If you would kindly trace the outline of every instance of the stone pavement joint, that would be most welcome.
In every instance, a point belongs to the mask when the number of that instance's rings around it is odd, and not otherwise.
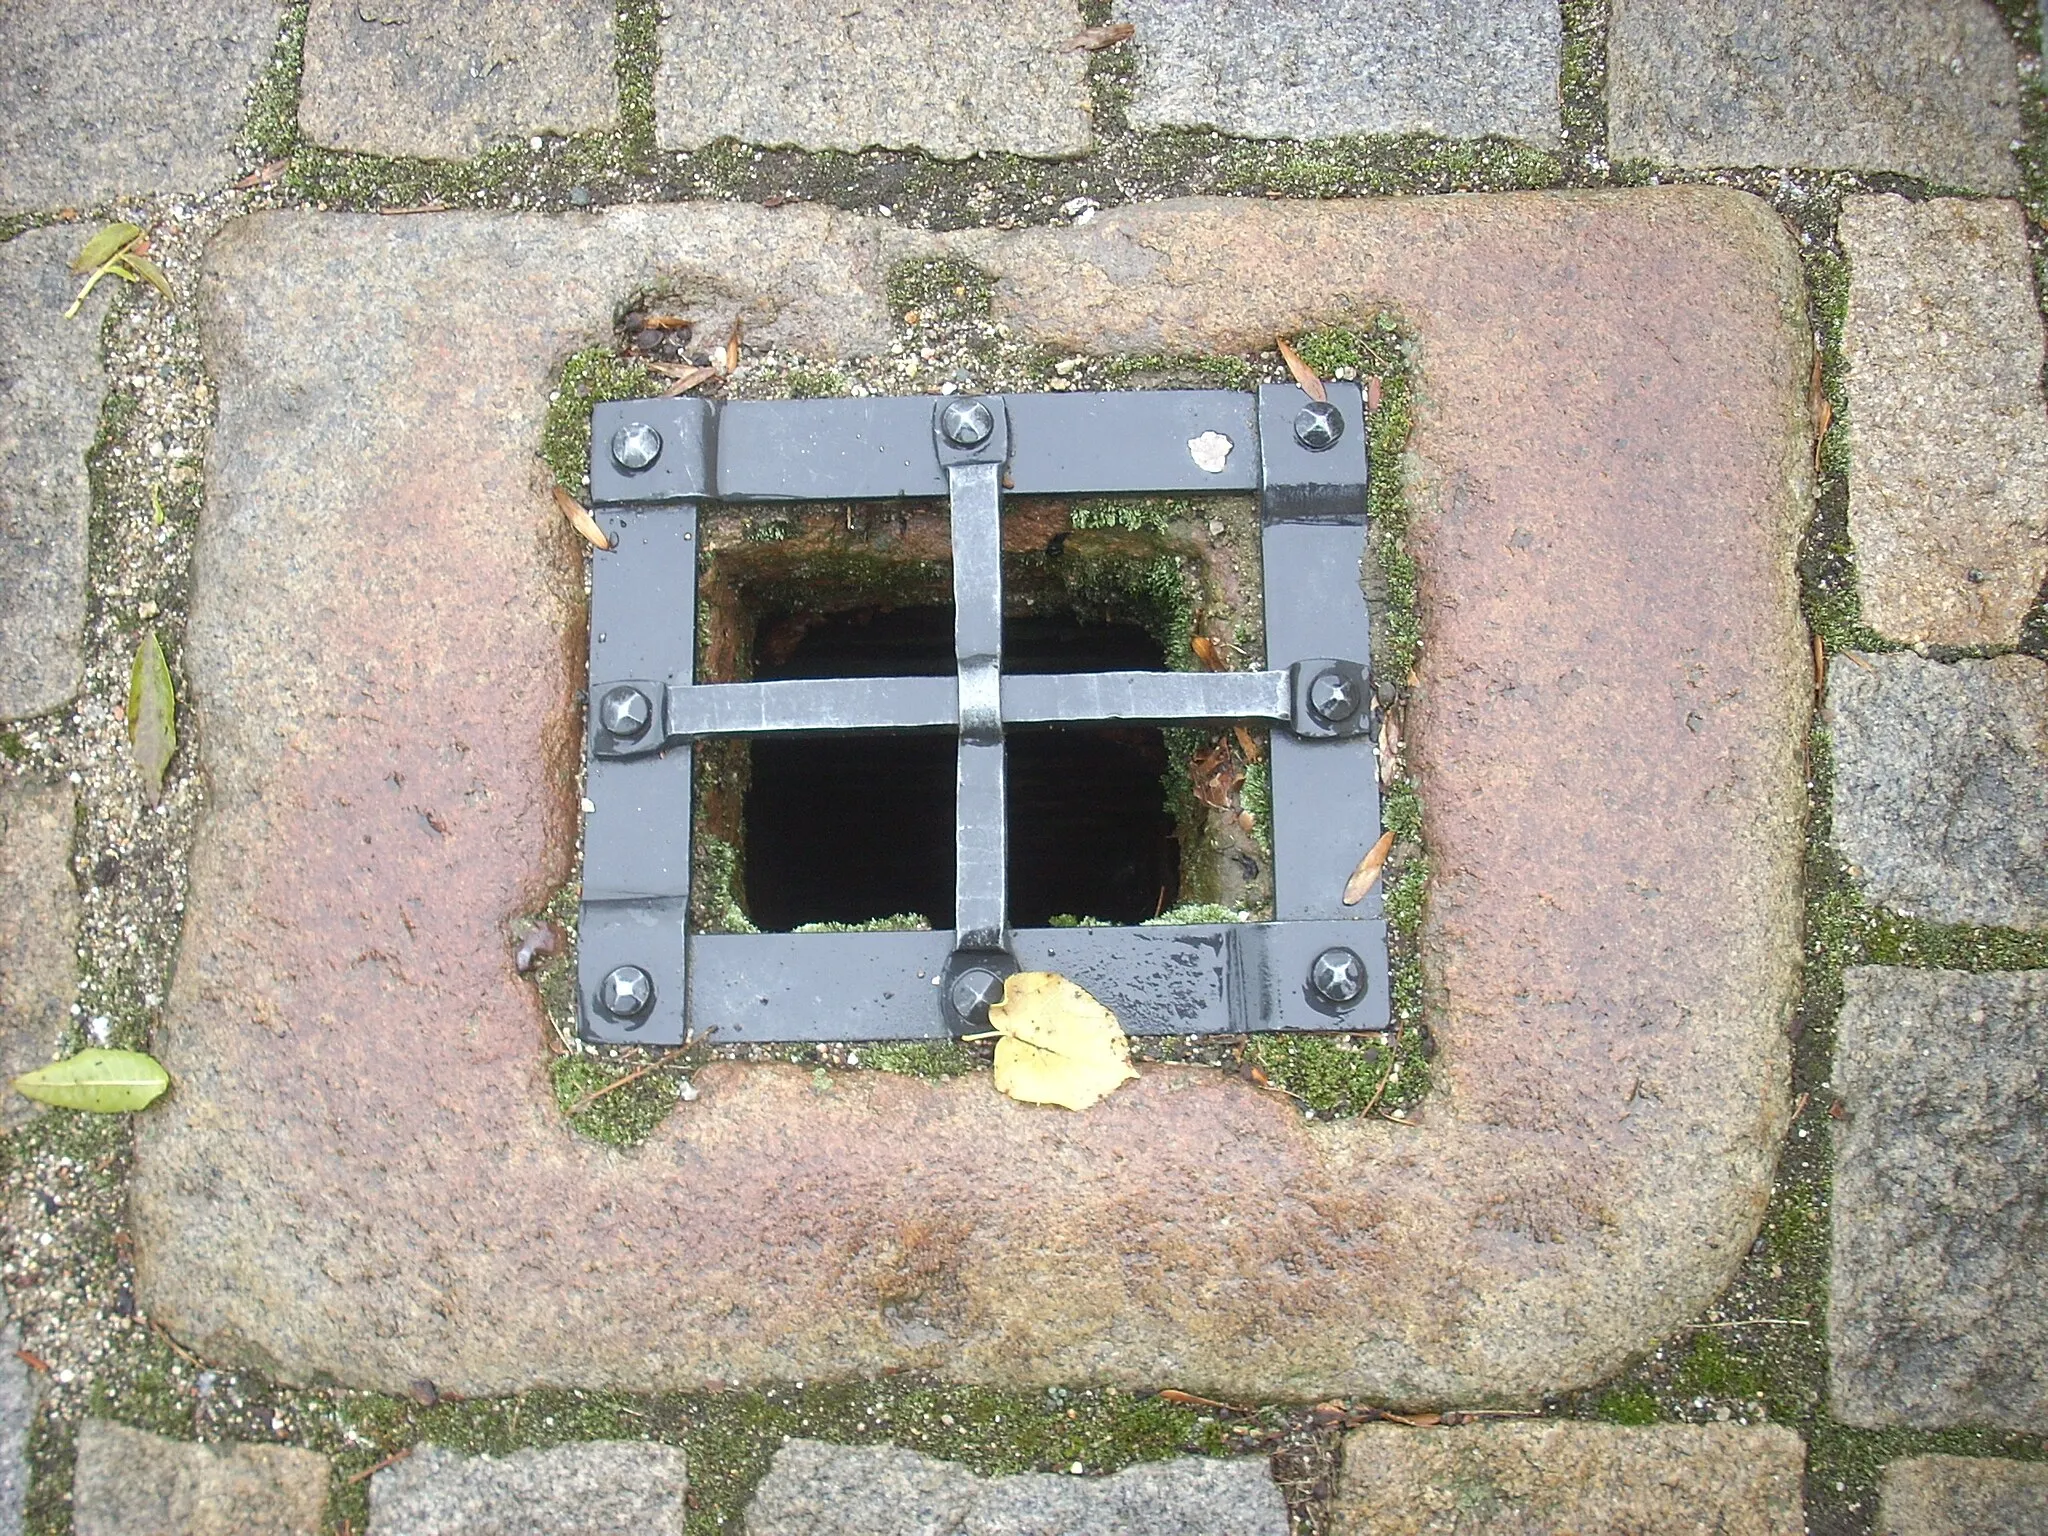
[[[1836,656],[1829,666],[1827,715],[1834,749],[1834,843],[1866,899],[1909,916],[1942,923],[2048,930],[2048,672],[2048,663],[2022,654],[1945,664],[1900,652]]]
[[[1448,137],[1509,136],[1552,149],[1563,142],[1559,87],[1563,27],[1557,0],[1445,0],[1425,6],[1390,6],[1369,0],[1118,0],[1114,15],[1134,24],[1138,80],[1128,114],[1133,128],[1208,127],[1244,137],[1322,139],[1344,135],[1432,132]]]
[[[69,0],[62,4],[0,4],[0,212],[88,206],[121,196],[209,191],[239,174],[233,148],[249,93],[272,53],[284,8],[283,0]]]
[[[1613,0],[1608,38],[1608,96],[1612,153],[1616,161],[1639,157],[1693,167],[1788,166],[1903,173],[1974,192],[2015,193],[2020,185],[2011,145],[2022,133],[2016,51],[1999,15],[1985,0],[1923,0],[1874,4],[1867,0],[1804,0],[1761,7],[1750,0]]]
[[[31,1472],[28,1456],[28,1439],[37,1407],[36,1383],[30,1369],[17,1353],[21,1340],[18,1325],[10,1321],[0,1326],[0,1536],[20,1536]]]
[[[76,942],[81,920],[80,894],[69,863],[74,831],[75,794],[69,783],[47,786],[19,783],[0,786],[0,1130],[10,1130],[39,1114],[41,1107],[5,1087],[14,1077],[53,1061],[72,1022],[69,1010],[77,994]]]
[[[1051,157],[1084,154],[1093,143],[1083,54],[1062,47],[1081,27],[1072,0],[865,0],[860,6],[820,6],[801,0],[727,0],[719,4],[681,4],[663,8],[655,98],[658,143],[665,149],[697,149],[724,135],[752,144],[819,150],[920,149],[941,159],[961,159],[982,152]]]
[[[151,1314],[208,1357],[399,1391],[421,1375],[468,1396],[549,1384],[648,1390],[921,1367],[972,1383],[1193,1382],[1227,1395],[1522,1399],[1603,1376],[1718,1295],[1758,1228],[1785,1119],[1811,671],[1792,559],[1810,495],[1809,344],[1797,256],[1766,204],[1720,188],[1299,205],[1203,200],[1110,211],[1084,229],[928,234],[810,207],[646,206],[584,217],[263,215],[228,227],[209,250],[201,325],[219,402],[185,654],[211,802],[194,847],[180,963],[156,1042],[180,1089],[142,1120],[131,1200],[139,1292]],[[1396,311],[1426,358],[1412,454],[1426,640],[1411,733],[1438,880],[1429,937],[1441,1094],[1404,1123],[1309,1124],[1282,1098],[1206,1067],[1162,1065],[1085,1115],[1015,1105],[978,1074],[943,1081],[726,1062],[630,1157],[574,1136],[549,1093],[539,1000],[512,968],[506,926],[569,878],[575,837],[583,562],[532,459],[560,359],[610,333],[616,306],[655,283],[745,308],[758,344],[819,359],[887,348],[891,264],[952,253],[994,275],[996,313],[1021,340],[1101,352],[1240,351],[1305,326]]]
[[[616,7],[608,0],[313,0],[308,17],[298,121],[308,140],[321,145],[388,156],[464,159],[505,141],[541,134],[567,135],[609,127],[618,119],[613,51]]]
[[[328,1459],[313,1452],[286,1446],[249,1444],[200,1444],[170,1440],[103,1419],[88,1419],[79,1427],[72,1499],[74,1536],[321,1536],[330,1474]]]
[[[1804,1445],[1790,1428],[1679,1424],[1627,1427],[1566,1421],[1502,1422],[1445,1429],[1409,1429],[1380,1423],[1347,1434],[1332,1512],[1332,1536],[1522,1536],[1534,1532],[1569,1532],[1576,1536],[1801,1536],[1805,1529],[1802,1498]]]
[[[2039,1536],[2048,1531],[2048,1464],[1948,1455],[1922,1455],[1890,1462],[1881,1475],[1881,1507],[1875,1536]]]
[[[2048,1433],[2048,1250],[2040,1240],[2043,1200],[2039,1171],[2048,1160],[2048,971],[1980,973],[1861,967],[1847,971],[1832,1079],[1846,1112],[1836,1126],[1829,1325],[1831,1401],[1837,1418],[1858,1426],[1971,1424]]]
[[[1916,203],[1887,195],[1846,199],[1839,230],[1852,269],[1843,346],[1849,369],[1850,521],[1863,622],[1892,640],[1964,647],[2014,648],[2048,571],[2048,411],[2042,393],[2044,335],[2023,211],[2016,202],[1939,199]]]
[[[77,695],[83,676],[90,487],[85,459],[97,434],[106,384],[98,331],[108,299],[98,290],[75,317],[63,317],[78,285],[67,265],[89,237],[88,229],[59,225],[30,230],[0,245],[0,377],[0,721],[42,714],[67,704]],[[0,28],[23,8],[0,9]]]
[[[369,1536],[684,1536],[688,1513],[685,1451],[671,1445],[598,1440],[516,1452],[503,1457],[471,1456],[428,1444],[371,1478]]]
[[[1288,1511],[1265,1458],[1216,1459],[1185,1457],[1133,1466],[1104,1478],[1038,1472],[984,1480],[962,1466],[892,1446],[844,1446],[793,1438],[779,1449],[746,1511],[746,1536],[1050,1536],[1085,1531],[1091,1536],[1288,1536]]]

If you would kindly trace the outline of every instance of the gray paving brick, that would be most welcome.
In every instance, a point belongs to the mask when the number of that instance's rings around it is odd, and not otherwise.
[[[428,1445],[372,1478],[369,1536],[682,1536],[687,1521],[685,1452],[674,1446],[633,1442],[597,1441],[515,1452],[504,1457],[472,1456]]]
[[[2039,1536],[2048,1531],[2048,1464],[1946,1455],[1924,1455],[1893,1461],[1884,1468],[1880,1484],[1881,1509],[1876,1527],[1877,1536]]]
[[[13,1077],[51,1062],[70,1018],[69,1008],[76,994],[75,944],[80,922],[80,896],[69,865],[74,819],[74,792],[68,783],[48,787],[26,783],[0,786],[0,1130],[10,1129],[39,1113],[38,1106],[5,1087]]]
[[[320,1536],[328,1488],[328,1459],[310,1451],[285,1446],[248,1444],[200,1444],[171,1440],[105,1420],[89,1419],[79,1428],[73,1490],[74,1536]]]

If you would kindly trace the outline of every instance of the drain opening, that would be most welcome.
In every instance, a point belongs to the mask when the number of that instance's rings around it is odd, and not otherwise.
[[[751,769],[744,804],[746,905],[754,923],[771,932],[819,922],[858,923],[905,913],[922,913],[939,929],[953,926],[956,740],[943,734],[769,736],[749,743]],[[1007,733],[1010,914],[1018,927],[1042,926],[1057,914],[1083,914],[1119,923],[1139,923],[1178,901],[1181,855],[1167,801],[1168,750],[1158,727],[1019,728]],[[763,614],[755,634],[755,679],[951,674],[954,670],[952,609],[936,605],[822,615]],[[1004,626],[1006,672],[1164,670],[1158,642],[1138,624],[1039,614],[1008,617]]]

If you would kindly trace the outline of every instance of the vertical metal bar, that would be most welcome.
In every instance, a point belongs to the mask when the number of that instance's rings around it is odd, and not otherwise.
[[[960,727],[956,814],[956,948],[998,950],[1006,946],[1007,808],[1000,688],[1003,602],[1000,557],[1000,462],[948,465]]]

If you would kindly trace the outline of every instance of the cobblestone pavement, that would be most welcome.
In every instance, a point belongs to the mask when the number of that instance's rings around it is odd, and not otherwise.
[[[12,1074],[93,1044],[153,1050],[175,1091],[137,1118],[5,1109],[0,1533],[1123,1531],[2035,1532],[2048,1470],[2045,1032],[2048,1022],[2048,418],[2042,392],[2048,129],[2034,0],[1857,3],[1102,0],[835,7],[652,0],[179,0],[0,8],[0,1060]],[[999,1099],[973,1051],[589,1051],[564,1032],[562,920],[574,909],[586,553],[553,511],[591,398],[648,391],[701,361],[727,396],[1097,388],[1284,379],[1279,336],[1372,399],[1374,558],[1399,1024],[1395,1037],[1154,1052],[1138,1084],[1078,1117]],[[1165,549],[1216,574],[1181,623],[1226,649],[1255,618],[1231,515],[1173,507],[1112,514],[1115,547]],[[707,533],[706,558],[759,578],[900,535],[802,511]],[[171,657],[179,741],[161,797],[145,796],[126,738],[132,661],[150,632]],[[108,274],[73,315],[73,256],[125,218],[171,291]],[[1013,537],[1085,548],[1095,512],[1022,509]]]

